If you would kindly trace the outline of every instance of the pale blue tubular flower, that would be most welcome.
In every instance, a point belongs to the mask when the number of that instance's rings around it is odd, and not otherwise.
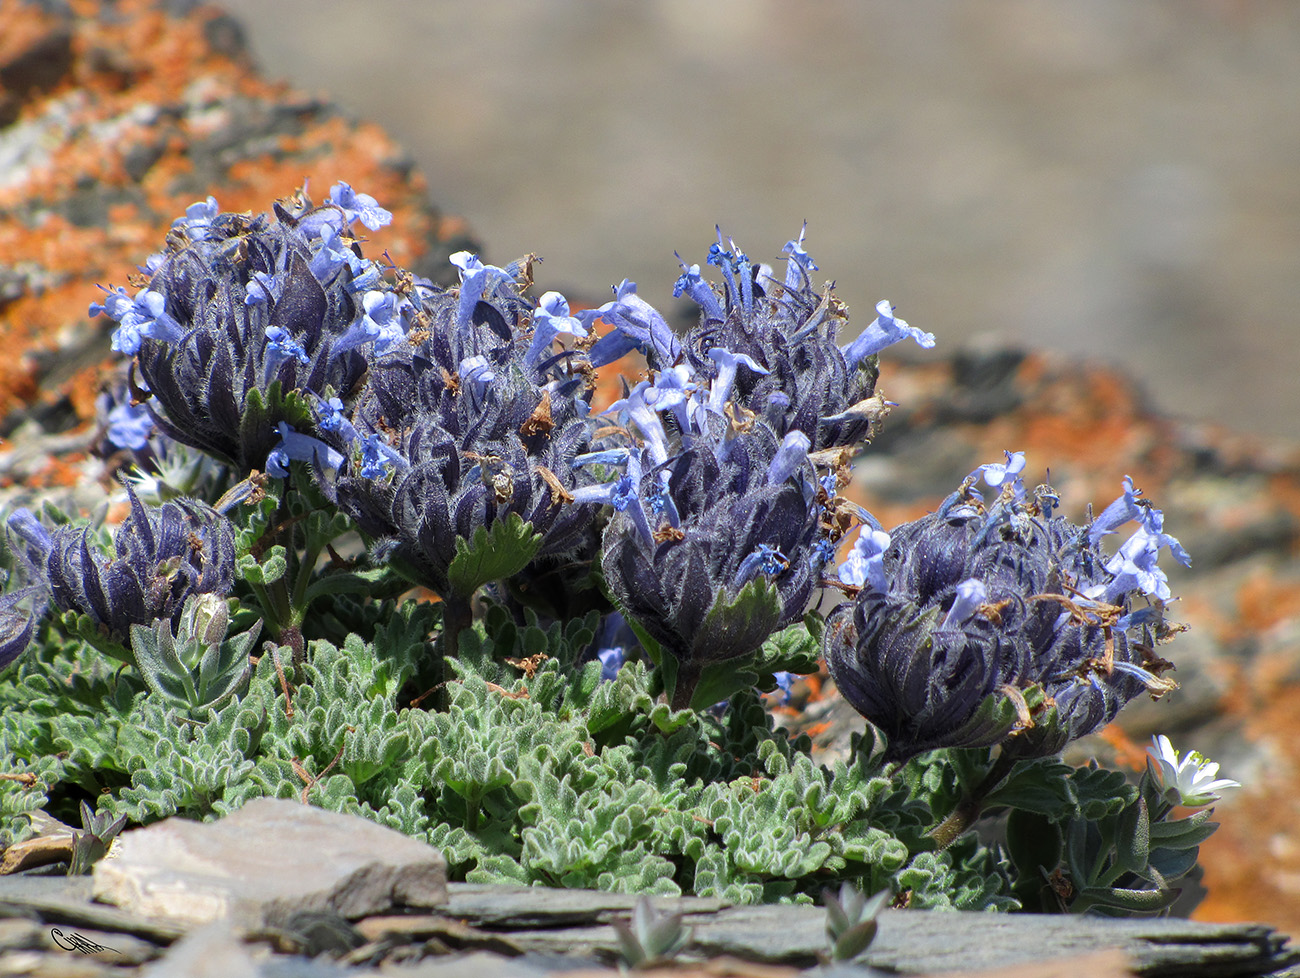
[[[550,353],[555,339],[560,333],[584,338],[589,334],[579,318],[570,315],[569,303],[560,292],[548,291],[542,295],[533,317],[533,336],[524,360],[529,365],[536,368]]]
[[[888,532],[863,525],[854,544],[838,569],[838,579],[843,583],[855,587],[870,589],[882,594],[888,593],[888,584],[884,571],[883,558],[891,543],[891,536]]]
[[[349,268],[355,276],[367,263],[352,250],[352,238],[344,237],[340,229],[331,225],[322,228],[322,234],[313,244],[313,253],[309,263],[309,270],[320,282],[326,282],[342,268]]]
[[[701,267],[697,264],[687,266],[680,256],[676,255],[683,273],[674,284],[673,298],[679,298],[684,292],[701,308],[704,319],[722,322],[725,318],[725,312],[719,299],[713,288],[701,275]]]
[[[1144,510],[1149,508],[1149,503],[1141,499],[1142,490],[1134,488],[1131,478],[1126,475],[1123,480],[1123,494],[1107,506],[1100,515],[1095,518],[1089,528],[1089,543],[1095,545],[1104,536],[1114,533],[1119,527],[1132,520],[1140,518]]]
[[[122,286],[111,291],[105,290],[107,297],[104,303],[91,303],[88,314],[92,317],[103,313],[120,323],[111,340],[111,349],[130,356],[138,353],[143,339],[150,338],[173,344],[178,342],[185,336],[182,327],[165,309],[165,296],[146,288],[137,293],[134,299],[128,298]]]
[[[202,241],[208,237],[210,227],[219,212],[218,204],[214,196],[208,196],[205,201],[193,203],[186,210],[185,216],[174,221],[172,225],[173,231],[183,231],[190,241]]]
[[[877,318],[863,330],[859,336],[841,349],[849,367],[854,367],[865,358],[909,337],[915,340],[919,346],[929,349],[935,346],[935,335],[910,326],[904,321],[893,316],[893,308],[886,299],[876,305]]]
[[[458,369],[458,375],[462,385],[462,389],[468,390],[475,401],[480,403],[488,388],[496,378],[496,374],[486,356],[482,355],[476,355],[462,360]]]
[[[478,256],[465,251],[452,254],[450,261],[461,270],[461,281],[456,321],[457,329],[466,329],[472,321],[476,307],[490,295],[497,284],[513,280],[513,274],[506,269],[482,263]]]
[[[703,422],[699,415],[702,406],[694,396],[699,387],[689,366],[681,364],[657,373],[651,385],[642,392],[645,403],[657,412],[670,411],[679,430],[685,434],[702,427]]]
[[[348,223],[358,220],[373,232],[392,223],[392,213],[380,206],[375,198],[367,194],[355,192],[351,186],[345,182],[339,182],[333,185],[327,200],[341,208],[344,212]]]
[[[624,650],[620,647],[613,647],[600,649],[596,655],[601,663],[602,668],[600,677],[602,681],[612,681],[616,678],[625,660]]]
[[[969,619],[987,600],[987,590],[983,582],[977,578],[969,578],[956,585],[954,599],[943,621],[939,627],[943,629],[958,627]]]
[[[331,397],[327,399],[318,397],[318,425],[322,430],[330,432],[339,431],[344,424],[350,425],[345,415],[343,402],[337,397]]]
[[[1020,476],[1026,465],[1025,452],[1016,452],[1004,451],[1006,463],[987,463],[976,468],[967,479],[973,481],[981,475],[988,487],[997,488],[1010,484],[1016,486],[1016,496],[1023,495],[1023,482]]]
[[[105,437],[116,447],[133,451],[140,451],[147,447],[155,426],[152,416],[144,404],[134,404],[128,399],[118,403],[108,411],[106,419],[107,423]]]
[[[800,232],[799,237],[788,242],[784,245],[782,250],[788,257],[787,269],[784,284],[787,289],[798,289],[810,281],[812,271],[817,271],[818,267],[803,247],[807,226],[805,222]]]
[[[280,286],[279,277],[274,273],[259,271],[254,271],[246,285],[245,305],[252,306],[269,306],[278,301],[280,294]]]
[[[798,431],[792,431],[785,436],[777,453],[768,466],[767,481],[770,485],[777,485],[796,475],[798,471],[806,462],[811,443],[807,436]]]
[[[588,329],[597,318],[612,325],[614,329],[595,343],[589,352],[591,365],[598,367],[615,361],[635,349],[644,355],[652,369],[666,369],[676,363],[682,351],[681,343],[660,313],[636,294],[636,283],[626,279],[616,288],[616,298],[598,309],[581,311],[578,317]]]
[[[1203,807],[1220,799],[1218,792],[1230,788],[1241,787],[1236,780],[1216,778],[1220,766],[1194,750],[1181,759],[1166,735],[1157,735],[1152,737],[1152,746],[1147,749],[1150,765],[1156,769],[1165,788],[1165,798],[1171,803],[1188,807]]]
[[[316,464],[330,471],[336,471],[344,460],[343,455],[317,438],[294,431],[282,420],[277,426],[280,436],[280,441],[269,454],[266,463],[266,472],[276,478],[286,478],[289,474],[289,461],[301,461]]]
[[[396,292],[378,291],[371,291],[364,294],[363,305],[366,331],[373,336],[376,352],[381,353],[390,346],[399,342],[405,336],[404,321],[404,300]]]
[[[292,359],[305,365],[310,363],[310,358],[301,344],[293,340],[287,330],[277,326],[266,329],[266,338],[265,377],[269,380],[285,360]]]
[[[715,228],[718,238],[717,244],[711,246],[707,258],[707,263],[719,267],[722,271],[727,282],[728,293],[739,296],[741,309],[746,316],[751,315],[753,311],[754,295],[753,266],[746,254],[738,248],[731,239],[724,240],[720,228]]]
[[[741,561],[732,582],[734,587],[739,588],[760,574],[768,578],[772,578],[780,574],[789,567],[789,559],[770,543],[759,543],[756,548]]]
[[[652,386],[649,381],[641,381],[623,398],[610,405],[602,414],[617,413],[634,424],[645,442],[653,464],[658,465],[667,461],[669,456],[667,435],[656,409],[647,402],[646,393]]]
[[[725,404],[730,399],[739,367],[744,366],[757,374],[765,375],[771,372],[746,354],[736,354],[722,347],[713,347],[708,352],[708,356],[717,366],[717,373],[712,382],[708,402],[708,409],[722,415]]]

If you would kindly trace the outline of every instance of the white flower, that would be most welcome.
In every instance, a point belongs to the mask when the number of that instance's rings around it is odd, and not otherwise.
[[[1148,748],[1148,753],[1158,768],[1168,796],[1176,795],[1179,804],[1189,807],[1201,807],[1218,800],[1220,796],[1214,792],[1227,788],[1240,787],[1240,783],[1230,779],[1215,779],[1220,765],[1195,751],[1190,751],[1182,761],[1166,735],[1153,736],[1153,746]]]

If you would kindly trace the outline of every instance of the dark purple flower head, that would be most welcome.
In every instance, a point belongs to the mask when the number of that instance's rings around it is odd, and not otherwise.
[[[539,308],[523,296],[513,276],[519,268],[498,269],[464,253],[453,259],[464,272],[460,289],[422,291],[415,328],[405,342],[371,360],[369,378],[345,420],[332,409],[322,411],[321,434],[345,459],[331,491],[387,559],[406,575],[445,596],[453,586],[447,574],[461,541],[515,513],[543,536],[539,558],[569,554],[585,540],[592,509],[571,502],[580,478],[571,461],[589,447],[591,426],[586,401],[585,359],[573,352],[555,352],[552,341],[562,333],[581,334],[581,325],[567,316],[567,304],[558,293],[546,293]]]
[[[604,536],[603,575],[620,608],[678,661],[677,705],[687,705],[695,680],[705,666],[754,653],[771,633],[800,619],[819,583],[826,550],[818,545],[823,536],[806,436],[792,431],[783,442],[767,425],[755,421],[744,430],[728,430],[725,423],[674,435],[682,439],[668,448],[666,435],[656,435],[654,418],[635,395],[627,412],[641,416],[636,425],[645,443],[621,453],[609,449],[581,462],[622,465],[627,471],[600,485],[578,491],[578,499],[609,503],[614,509]]]
[[[815,291],[810,276],[817,268],[802,247],[803,237],[784,246],[788,259],[785,276],[779,280],[768,266],[755,263],[722,235],[710,249],[707,263],[723,273],[720,293],[702,277],[699,265],[683,266],[675,294],[686,294],[702,308],[699,322],[681,344],[695,374],[708,381],[718,399],[730,399],[767,422],[779,436],[798,430],[809,438],[813,451],[858,444],[868,439],[890,406],[873,394],[878,373],[875,358],[858,354],[856,348],[838,346],[835,339],[848,322],[843,308],[829,286],[822,292]]]
[[[1162,576],[1129,574],[1124,551],[1110,558],[1093,542],[1100,536],[1051,513],[1054,498],[1045,488],[1027,496],[1019,478],[1024,456],[1008,453],[1006,462],[979,467],[937,512],[883,534],[866,532],[841,568],[841,580],[862,590],[830,616],[823,641],[828,667],[844,697],[888,736],[890,757],[900,760],[939,747],[987,746],[998,743],[1024,756],[1049,754],[1111,720],[1125,703],[1146,690],[1157,695],[1173,686],[1157,675],[1164,664],[1153,647],[1170,633],[1161,615],[1168,592]],[[1148,521],[1134,535],[1134,554],[1155,566]],[[1030,717],[1024,694],[1036,686],[1044,696],[1044,708]],[[1000,492],[988,506],[972,486],[981,478]]]
[[[16,510],[7,520],[10,530],[25,543],[28,559],[41,570],[48,585],[51,604],[60,610],[86,614],[116,642],[127,643],[131,624],[148,625],[164,617],[175,623],[187,596],[210,592],[224,597],[233,588],[235,568],[235,535],[231,522],[204,503],[182,498],[157,508],[145,507],[128,485],[131,512],[113,535],[114,556],[107,556],[96,543],[92,528],[67,525],[48,531],[25,509]]]
[[[120,287],[90,309],[118,321],[113,348],[137,357],[142,386],[151,396],[147,404],[161,433],[245,470],[262,467],[279,439],[278,424],[305,420],[269,393],[278,382],[281,398],[293,392],[347,392],[365,373],[364,347],[389,345],[403,337],[409,302],[384,283],[377,265],[364,259],[349,230],[351,220],[376,221],[381,210],[371,199],[339,184],[331,201],[315,209],[304,196],[276,203],[274,217],[218,212],[214,199],[190,208],[168,236],[168,251],[150,265],[150,283],[132,298]]]
[[[48,600],[48,592],[43,586],[28,586],[0,595],[0,671],[17,660],[32,642],[37,624],[44,616]]]

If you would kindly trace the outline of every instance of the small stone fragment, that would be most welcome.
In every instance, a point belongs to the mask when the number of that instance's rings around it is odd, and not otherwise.
[[[213,823],[199,823],[177,817],[119,836],[119,856],[95,866],[94,898],[143,915],[195,926],[226,917],[241,925],[282,927],[295,913],[307,910],[329,911],[350,919],[387,912],[397,907],[431,908],[447,902],[446,863],[441,853],[426,844],[360,818],[326,811],[282,799],[255,799],[238,812]]]

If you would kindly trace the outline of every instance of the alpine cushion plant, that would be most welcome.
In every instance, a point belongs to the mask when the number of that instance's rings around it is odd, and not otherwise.
[[[363,258],[350,226],[358,219],[374,230],[390,222],[392,215],[340,182],[323,205],[315,207],[303,191],[275,203],[275,218],[219,212],[214,198],[195,205],[174,223],[165,250],[146,261],[147,282],[132,298],[120,286],[89,307],[92,315],[103,314],[119,322],[112,338],[113,349],[136,358],[147,408],[161,432],[244,471],[261,466],[278,439],[278,422],[302,423],[308,418],[299,397],[349,391],[363,374],[367,363],[359,349],[387,345],[402,336],[400,318],[410,304],[395,293],[376,263]]]
[[[1154,558],[1165,545],[1182,561],[1189,560],[1176,539],[1161,533],[1162,512],[1147,506],[1122,507],[1135,493],[1126,479],[1125,495],[1085,528],[1053,514],[1058,499],[1047,485],[1027,494],[1022,479],[1024,453],[1006,453],[1006,462],[979,466],[935,512],[887,533],[864,533],[840,571],[840,580],[857,589],[856,598],[837,607],[828,620],[824,649],[829,669],[844,697],[888,736],[888,756],[901,761],[933,748],[1002,746],[1008,758],[1050,755],[1113,719],[1123,705],[1144,691],[1158,696],[1175,686],[1159,674],[1171,665],[1154,652],[1173,633],[1162,614],[1170,593]],[[1101,538],[1132,518],[1140,527],[1112,558],[1099,548]],[[975,485],[982,479],[999,493],[988,506]]]
[[[163,620],[176,624],[188,597],[205,594],[223,597],[233,589],[235,573],[235,531],[229,520],[211,507],[197,500],[181,499],[154,509],[145,506],[128,485],[131,512],[113,535],[113,557],[106,556],[90,526],[63,525],[49,531],[31,512],[21,507],[9,515],[7,525],[26,549],[26,563],[35,568],[47,592],[41,606],[47,603],[70,617],[67,621],[99,649],[131,665],[136,660],[129,650],[130,628]]]
[[[0,749],[41,783],[37,794],[0,777],[0,832],[19,833],[36,806],[72,816],[83,799],[138,822],[177,813],[212,818],[257,795],[294,796],[382,821],[445,848],[457,878],[811,903],[830,884],[937,908],[1053,907],[1039,886],[1045,872],[1073,874],[1083,906],[1139,913],[1166,906],[1207,830],[1203,817],[1172,821],[1174,796],[1204,800],[1226,783],[1163,752],[1138,789],[1112,771],[1066,768],[1055,756],[1140,694],[1170,688],[1157,647],[1178,630],[1163,619],[1171,593],[1157,553],[1187,554],[1129,480],[1121,497],[1083,526],[1059,516],[1051,488],[1024,489],[1022,454],[978,467],[934,513],[888,531],[847,496],[853,467],[892,406],[877,387],[879,353],[900,340],[935,344],[883,303],[856,338],[832,286],[817,287],[802,234],[785,245],[783,272],[753,260],[720,233],[702,265],[682,264],[676,292],[699,307],[698,321],[680,336],[627,279],[603,307],[575,311],[560,292],[532,293],[532,258],[497,267],[466,251],[452,256],[460,283],[445,289],[363,256],[353,226],[381,227],[392,217],[373,199],[339,182],[318,207],[300,190],[261,215],[223,213],[210,197],[179,218],[133,295],[115,288],[90,308],[117,321],[112,345],[132,360],[101,401],[104,456],[125,465],[129,514],[113,535],[53,511],[7,513],[0,606]],[[760,695],[815,669],[820,651],[844,697],[869,721],[848,762],[817,766],[807,741],[775,730]],[[596,371],[636,351],[650,369],[599,415],[591,410]],[[982,813],[1007,811],[1007,848],[966,831]],[[1118,833],[1142,824],[1161,845],[1115,847]],[[1134,521],[1138,530],[1116,546],[1107,538]]]

